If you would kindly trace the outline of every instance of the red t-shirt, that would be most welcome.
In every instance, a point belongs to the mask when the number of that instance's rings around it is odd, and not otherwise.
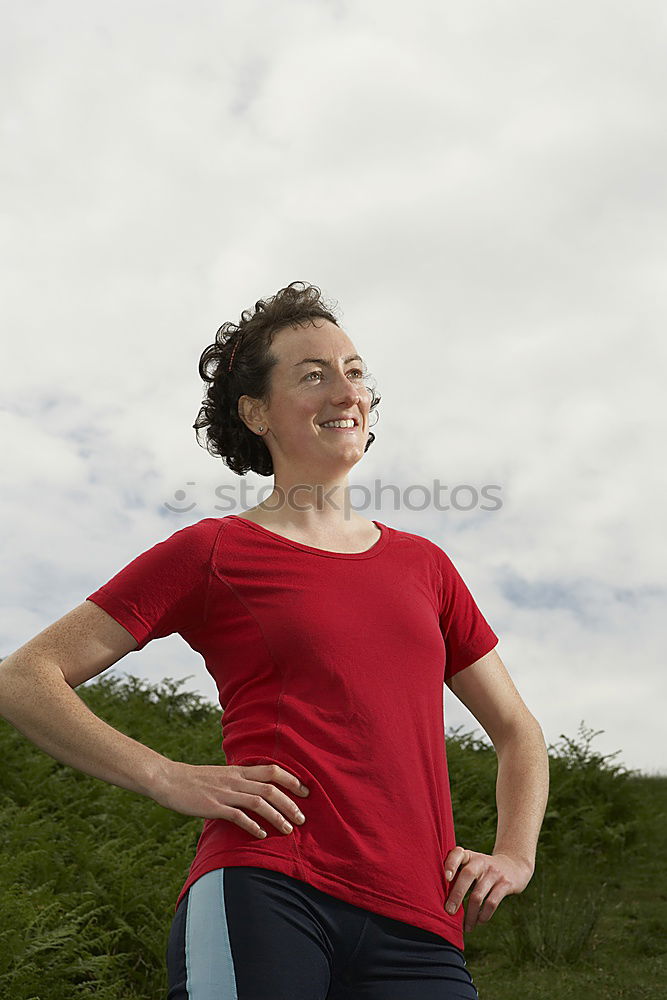
[[[202,656],[217,686],[224,715],[222,746],[227,764],[243,765],[276,762],[309,786],[309,797],[292,796],[307,818],[288,835],[264,821],[268,836],[261,840],[226,819],[205,819],[190,871],[176,904],[195,880],[212,869],[227,866],[256,866],[282,872],[354,905],[429,930],[463,948],[463,907],[452,917],[444,909],[449,887],[444,875],[444,859],[455,843],[444,734],[443,681],[489,652],[499,642],[452,562],[440,547],[426,538],[375,522],[382,535],[367,552],[336,553],[295,542],[237,515],[205,519],[179,530],[135,558],[89,597],[131,633],[142,649],[150,640],[177,632]]]

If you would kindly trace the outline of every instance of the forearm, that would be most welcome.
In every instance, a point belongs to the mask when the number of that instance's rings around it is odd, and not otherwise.
[[[169,762],[167,758],[113,728],[93,713],[69,685],[57,665],[41,660],[38,666],[21,657],[11,666],[0,671],[0,715],[42,750],[54,758],[83,772],[128,790],[149,796],[158,783]]]
[[[508,737],[496,749],[498,760],[496,795],[498,818],[496,839],[492,854],[502,853],[526,862],[533,872],[538,838],[547,804],[549,785],[549,766],[547,750],[541,728],[535,720],[535,724],[527,723]]]

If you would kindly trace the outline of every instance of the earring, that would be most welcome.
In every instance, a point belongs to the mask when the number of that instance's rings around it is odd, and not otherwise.
[[[259,431],[262,432],[263,432],[264,428],[263,425],[260,425],[259,427]]]

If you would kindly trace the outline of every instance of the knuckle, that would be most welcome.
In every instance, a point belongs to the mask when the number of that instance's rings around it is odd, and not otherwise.
[[[251,802],[250,803],[253,808],[256,808],[262,803],[263,799],[262,795],[253,793],[250,793],[250,798]]]

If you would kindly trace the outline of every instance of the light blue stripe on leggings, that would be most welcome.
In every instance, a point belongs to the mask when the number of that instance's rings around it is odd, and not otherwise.
[[[236,980],[229,938],[224,892],[224,867],[203,874],[190,888],[187,908],[185,940],[187,987],[187,994],[190,1000],[238,1000]]]

